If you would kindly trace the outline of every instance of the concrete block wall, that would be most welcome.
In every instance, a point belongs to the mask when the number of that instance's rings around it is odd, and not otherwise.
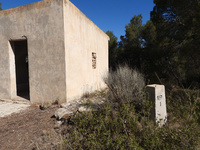
[[[68,0],[64,0],[64,19],[65,41],[65,52],[66,68],[67,90],[67,98],[69,101],[82,95],[85,93],[94,91],[105,87],[102,77],[108,72],[108,43],[109,37],[101,30],[90,20],[75,6]],[[96,67],[95,70],[92,66],[92,53],[96,53]]]
[[[0,11],[0,77],[0,98],[5,98],[11,99],[15,97],[16,95],[15,64],[14,55],[9,42],[10,39],[22,39],[22,36],[26,36],[28,44],[29,70],[30,96],[31,102],[35,103],[40,102],[54,100],[58,98],[61,100],[66,100],[65,68],[65,58],[63,57],[65,52],[64,47],[64,41],[63,6],[63,2],[60,0],[47,0],[27,5],[6,10]]]
[[[44,0],[39,2],[6,10],[0,11],[0,84],[0,99],[12,99],[17,96],[16,91],[15,58],[13,51],[10,44],[9,40],[27,39],[28,45],[29,76],[30,92],[30,99],[32,103],[36,103],[47,102],[57,100],[61,101],[72,100],[79,97],[86,92],[90,92],[105,87],[105,85],[102,80],[102,76],[108,71],[108,43],[109,37],[102,31],[77,8],[68,0]],[[92,53],[96,53],[96,69],[92,69]]]

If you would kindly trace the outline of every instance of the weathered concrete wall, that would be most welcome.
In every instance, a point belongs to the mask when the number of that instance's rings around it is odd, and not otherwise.
[[[64,0],[64,19],[65,41],[65,48],[66,52],[65,54],[66,64],[67,94],[67,100],[69,101],[84,94],[84,93],[91,92],[98,89],[105,87],[103,80],[102,82],[102,77],[108,70],[108,43],[109,37],[101,30],[90,20],[76,7],[68,0]],[[96,60],[96,69],[92,69],[92,52],[95,52],[97,57]]]
[[[27,38],[28,46],[29,69],[30,98],[32,103],[41,102],[48,102],[56,100],[64,101],[69,100],[69,101],[86,93],[105,87],[105,85],[102,78],[108,70],[108,43],[109,37],[91,21],[77,8],[68,0],[44,0],[39,2],[3,11],[0,11],[0,84],[0,98],[16,98],[16,92],[15,57],[9,42],[10,39],[23,39]],[[92,66],[92,53],[96,53],[96,70]]]
[[[24,34],[28,40],[29,73],[30,91],[30,98],[32,102],[38,102],[49,101],[58,99],[63,101],[66,100],[66,85],[65,80],[66,78],[65,69],[64,30],[63,15],[63,0],[45,0],[40,2],[2,11],[0,11],[0,98],[14,98],[16,95],[15,63],[14,59],[14,55],[12,50],[10,46],[9,39],[21,39]]]

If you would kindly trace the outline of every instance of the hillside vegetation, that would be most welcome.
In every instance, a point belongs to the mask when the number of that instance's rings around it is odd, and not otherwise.
[[[75,112],[68,121],[64,136],[65,137],[64,142],[61,147],[63,149],[149,149],[174,149],[179,150],[188,149],[186,150],[200,148],[200,110],[199,112],[200,105],[199,92],[194,90],[172,89],[167,92],[167,99],[168,121],[166,125],[160,128],[154,121],[149,119],[150,114],[150,110],[153,106],[153,104],[149,102],[144,93],[145,88],[144,85],[144,78],[142,74],[137,71],[132,69],[127,66],[121,66],[104,78],[109,90],[105,93],[101,93],[102,96],[106,97],[107,101],[96,109],[94,111],[91,106],[94,105],[89,101],[85,105],[91,108],[91,111],[87,112]]]

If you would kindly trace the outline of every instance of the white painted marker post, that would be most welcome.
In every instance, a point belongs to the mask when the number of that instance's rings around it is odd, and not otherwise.
[[[163,85],[151,84],[153,85],[147,85],[146,90],[147,91],[149,100],[153,102],[153,104],[155,103],[154,107],[152,109],[151,114],[151,118],[155,120],[157,121],[155,122],[159,124],[159,126],[163,126],[167,121],[167,116],[166,101],[165,90],[165,86]]]

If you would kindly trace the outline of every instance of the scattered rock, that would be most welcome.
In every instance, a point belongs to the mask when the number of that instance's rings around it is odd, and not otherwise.
[[[66,120],[70,118],[71,114],[67,114],[63,115],[61,119]]]
[[[64,103],[60,105],[61,108],[72,109],[79,107],[82,103],[80,100],[75,100],[73,101]]]
[[[65,116],[73,113],[74,112],[67,110],[69,109],[63,108],[59,108],[55,113],[55,117],[60,120]]]
[[[65,102],[67,103],[63,103],[59,106],[62,108],[68,108],[70,105],[70,103],[69,103]]]
[[[60,121],[57,121],[55,125],[55,128],[59,128],[62,124],[64,122]]]
[[[85,106],[82,106],[77,109],[81,112],[87,111],[90,111],[91,109]]]
[[[59,109],[55,112],[55,116],[58,120],[63,122],[69,119],[73,112],[80,111],[78,112],[91,111],[92,109],[97,110],[99,108],[102,103],[104,103],[105,99],[105,98],[95,95],[97,96],[95,96],[88,98],[83,98],[71,101],[64,103],[61,104]],[[91,107],[86,106],[85,104],[85,106],[82,104],[89,103],[87,102],[91,103]]]

